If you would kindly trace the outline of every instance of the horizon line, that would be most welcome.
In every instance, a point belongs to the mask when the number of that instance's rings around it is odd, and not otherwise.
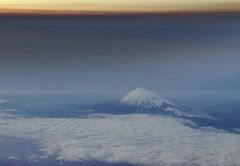
[[[240,14],[240,10],[219,10],[211,11],[213,10],[208,11],[208,10],[199,11],[189,10],[169,11],[84,11],[64,10],[65,11],[59,10],[48,10],[40,9],[34,10],[36,9],[19,10],[11,9],[3,10],[2,11],[0,7],[0,16],[137,16],[166,15],[212,15],[233,14]]]

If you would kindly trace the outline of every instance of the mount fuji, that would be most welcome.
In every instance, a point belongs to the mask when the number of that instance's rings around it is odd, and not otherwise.
[[[149,90],[145,88],[137,88],[130,92],[120,100],[120,105],[130,106],[135,108],[138,112],[147,113],[159,113],[163,111],[167,113],[173,113],[180,116],[185,114],[180,110],[182,109],[176,106],[176,105],[165,99],[157,95]]]
[[[192,118],[209,118],[208,115],[207,115],[200,111],[188,108],[188,109],[183,108],[165,99],[145,88],[137,88],[131,91],[121,99],[117,101],[108,102],[106,103],[101,103],[82,107],[82,109],[86,109],[94,110],[94,113],[98,113],[119,114],[130,114],[135,113],[154,114],[165,115],[181,117]]]
[[[163,106],[164,103],[170,103],[170,102],[159,96],[155,94],[149,90],[145,88],[136,88],[136,89],[130,92],[120,100],[120,103],[125,104],[138,106],[144,108],[157,108]]]

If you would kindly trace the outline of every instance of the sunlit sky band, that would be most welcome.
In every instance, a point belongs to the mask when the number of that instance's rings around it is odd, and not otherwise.
[[[39,13],[43,12],[52,13],[66,13],[70,12],[74,13],[101,12],[113,13],[118,12],[193,12],[230,11],[240,11],[240,0],[147,0],[123,0],[119,1],[113,0],[61,0],[55,1],[57,0],[10,0],[0,0],[0,13]]]

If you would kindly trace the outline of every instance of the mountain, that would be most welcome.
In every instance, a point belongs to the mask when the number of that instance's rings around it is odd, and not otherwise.
[[[191,116],[185,113],[184,113],[182,109],[171,102],[157,95],[149,90],[145,88],[137,88],[130,92],[120,100],[120,104],[122,105],[135,107],[138,110],[143,113],[155,113],[170,114],[174,114],[178,116]]]
[[[194,118],[207,118],[207,115],[206,115],[200,111],[197,111],[189,108],[187,109],[180,107],[173,103],[165,99],[145,88],[137,88],[131,91],[121,99],[117,101],[114,101],[105,103],[101,103],[83,107],[80,109],[84,110],[85,109],[96,110],[93,112],[98,113],[120,114],[144,113],[147,114],[154,114],[165,115],[181,117]]]
[[[159,116],[166,116],[178,118],[191,120],[196,124],[200,126],[212,126],[222,128],[222,121],[217,120],[211,116],[207,115],[210,114],[201,110],[190,108],[192,107],[181,106],[165,99],[145,88],[136,88],[118,100],[102,103],[74,105],[70,105],[66,107],[59,109],[58,107],[57,111],[47,111],[49,110],[44,111],[41,109],[32,111],[30,114],[27,109],[26,111],[28,116],[37,117],[71,118],[101,117],[103,118],[106,116],[103,114],[113,114],[117,115],[130,114],[147,114]],[[191,124],[186,124],[193,128],[192,124]]]
[[[125,104],[126,104],[143,107],[146,108],[157,108],[161,107],[164,103],[170,103],[170,102],[159,96],[155,94],[149,90],[145,88],[136,88],[136,89],[130,92],[120,100],[120,103]]]

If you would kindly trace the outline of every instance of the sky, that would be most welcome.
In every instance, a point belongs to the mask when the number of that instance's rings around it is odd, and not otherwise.
[[[139,87],[143,87],[155,90],[166,91],[239,91],[240,75],[239,55],[240,31],[239,15],[231,14],[227,15],[174,15],[152,16],[93,16],[71,17],[0,17],[0,24],[0,89],[1,93],[8,92],[59,92],[63,91],[80,92],[116,91],[129,90]]]
[[[240,11],[240,0],[147,0],[123,0],[119,1],[113,0],[67,0],[69,1],[61,0],[30,0],[0,0],[0,13],[7,13],[20,12],[35,13],[42,13],[61,12],[65,13],[74,12],[82,13],[87,12],[140,12],[185,12],[189,11],[193,12],[206,11]]]

